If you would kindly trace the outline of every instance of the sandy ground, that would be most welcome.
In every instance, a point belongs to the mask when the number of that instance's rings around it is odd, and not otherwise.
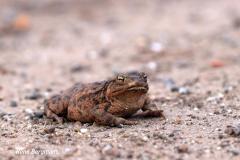
[[[0,159],[120,159],[141,159],[145,160],[158,159],[190,159],[240,159],[240,140],[238,136],[232,136],[224,132],[228,125],[235,125],[239,123],[240,115],[240,76],[240,5],[238,0],[214,0],[210,1],[184,0],[158,0],[153,1],[135,0],[131,1],[89,0],[82,1],[46,0],[39,1],[31,0],[6,1],[0,0],[0,128]],[[164,112],[167,118],[164,122],[156,118],[152,119],[132,118],[140,123],[135,126],[125,126],[121,128],[115,128],[100,126],[93,124],[86,124],[67,122],[61,125],[41,117],[42,103],[44,99],[69,87],[76,82],[90,82],[102,80],[112,76],[116,72],[135,70],[145,71],[149,75],[150,93],[152,98]]]

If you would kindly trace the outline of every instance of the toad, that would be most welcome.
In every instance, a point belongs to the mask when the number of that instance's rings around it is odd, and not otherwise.
[[[86,84],[82,84],[78,83],[72,87],[64,91],[60,94],[52,96],[52,97],[44,102],[44,112],[47,117],[57,120],[58,122],[62,122],[63,118],[64,117],[72,121],[79,121],[85,123],[90,123],[95,122],[101,125],[116,126],[129,125],[133,125],[137,123],[135,121],[127,120],[126,118],[131,116],[137,112],[137,111],[142,110],[141,115],[145,117],[160,117],[164,118],[163,111],[161,110],[157,110],[157,106],[149,99],[148,92],[149,88],[146,74],[142,72],[132,71],[134,72],[123,73],[119,74],[113,78],[109,79],[109,80]]]

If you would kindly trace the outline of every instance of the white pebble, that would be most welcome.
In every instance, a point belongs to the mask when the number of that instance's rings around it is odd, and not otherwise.
[[[197,111],[200,110],[196,107],[195,106],[194,111]]]
[[[164,48],[162,43],[157,42],[153,42],[152,44],[151,42],[150,49],[150,50],[154,52],[155,53],[160,53],[163,49]]]
[[[143,136],[142,139],[142,140],[146,142],[150,139],[146,136]]]
[[[80,131],[81,133],[85,133],[88,132],[88,129],[84,128],[81,128]]]
[[[27,108],[27,109],[24,110],[25,112],[29,114],[33,114],[33,113],[32,109]]]
[[[111,149],[113,147],[109,144],[108,144],[105,146],[104,147],[102,150],[103,153],[105,153]]]
[[[211,116],[215,115],[214,114],[210,112],[209,115]]]
[[[230,109],[227,110],[228,113],[232,113],[232,110]]]
[[[151,70],[155,71],[157,68],[157,63],[155,62],[150,62],[147,64],[147,68],[149,68]]]

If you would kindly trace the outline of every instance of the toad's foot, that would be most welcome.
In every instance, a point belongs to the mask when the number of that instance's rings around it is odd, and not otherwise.
[[[58,123],[62,124],[63,123],[63,119],[64,118],[60,117],[54,113],[48,108],[46,108],[45,111],[45,113],[47,117],[57,121]]]
[[[122,125],[133,125],[137,124],[137,122],[124,119],[125,118],[118,117],[110,113],[109,113],[103,109],[101,108],[103,107],[95,107],[98,109],[93,110],[92,114],[94,115],[96,123],[102,125],[114,126],[118,127],[122,127]]]

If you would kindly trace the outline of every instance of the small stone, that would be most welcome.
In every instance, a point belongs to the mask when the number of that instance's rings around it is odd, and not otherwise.
[[[188,153],[189,151],[188,146],[185,144],[179,146],[177,146],[176,149],[178,153]]]
[[[227,151],[230,152],[233,156],[237,156],[240,155],[240,153],[239,149],[231,149]]]
[[[43,92],[43,97],[46,99],[50,98],[50,93],[48,92]]]
[[[88,131],[89,130],[85,128],[81,128],[80,131],[82,133],[87,133]]]
[[[42,96],[39,92],[39,91],[35,89],[36,90],[33,90],[30,94],[29,92],[29,96],[28,94],[25,98],[31,100],[36,100],[40,98],[42,98]]]
[[[221,141],[220,146],[221,148],[225,148],[230,146],[230,141],[226,140],[225,141]]]
[[[233,86],[224,86],[223,90],[225,94],[226,94],[232,91],[234,88]]]
[[[87,58],[91,60],[95,60],[95,59],[99,58],[99,52],[98,52],[94,50],[93,50],[89,52],[88,52],[86,56],[87,56]]]
[[[108,144],[104,146],[102,150],[102,151],[104,154],[110,150],[111,148],[112,150],[112,145]]]
[[[33,115],[33,110],[28,108],[23,111],[29,115]]]
[[[137,50],[141,53],[149,53],[149,48],[148,48],[150,43],[150,39],[149,38],[144,36],[141,36],[137,38],[136,43]]]
[[[18,105],[18,104],[15,100],[11,100],[13,101],[10,101],[10,106],[13,107],[17,107]]]
[[[174,137],[175,136],[175,132],[171,132],[168,136],[170,137]]]
[[[147,68],[154,71],[157,69],[157,63],[152,61],[148,63],[147,64]]]
[[[2,116],[2,119],[6,121],[11,121],[12,120],[9,114],[5,114],[6,115]]]
[[[180,94],[190,94],[191,93],[188,88],[184,87],[180,87],[178,91]]]
[[[178,91],[178,87],[176,87],[176,85],[173,79],[169,78],[165,78],[167,79],[161,79],[164,85],[173,92],[176,91]]]
[[[194,106],[194,111],[199,111],[199,108],[195,107]]]
[[[70,70],[72,73],[80,72],[86,69],[87,67],[80,64],[79,64],[72,66]]]
[[[50,128],[45,128],[44,131],[45,133],[50,134],[55,132],[55,128],[57,127],[48,127]]]
[[[146,136],[144,136],[140,138],[145,142],[146,142],[150,139]]]
[[[102,153],[105,155],[109,155],[115,157],[121,157],[121,155],[120,151],[115,148],[112,147],[112,145],[108,144],[105,146],[104,147],[102,150]]]
[[[177,86],[173,86],[170,88],[171,92],[179,92],[179,88]]]
[[[240,27],[240,17],[235,17],[233,20],[233,27],[237,29],[239,29]]]
[[[1,118],[6,115],[7,115],[7,113],[1,110],[0,111],[0,118]]]
[[[227,113],[231,114],[233,112],[231,111],[233,110],[229,109],[228,108]]]
[[[27,31],[30,27],[31,24],[29,16],[24,14],[20,14],[16,16],[14,20],[12,26],[13,24],[12,28],[13,26],[14,31]]]
[[[154,53],[161,53],[162,52],[164,48],[162,43],[156,42],[152,42],[150,46],[150,50]]]
[[[34,117],[39,118],[43,118],[44,112],[42,111],[37,111],[33,113],[34,115]]]
[[[221,114],[220,113],[220,111],[218,110],[214,110],[214,112],[213,113],[217,115]]]
[[[220,150],[223,148],[219,146],[215,149]]]
[[[218,137],[219,139],[223,139],[224,138],[223,134],[219,134]]]
[[[210,66],[214,68],[219,68],[224,66],[225,65],[224,62],[218,59],[215,59],[210,62]]]
[[[182,120],[180,116],[177,116],[174,123],[177,124],[181,124],[182,122]]]
[[[69,157],[73,155],[74,153],[78,151],[78,148],[73,147],[75,148],[68,148],[68,147],[64,149],[64,157]]]
[[[209,113],[208,114],[208,115],[213,116],[215,114],[211,112]]]
[[[75,128],[80,127],[82,126],[82,123],[79,121],[77,121],[74,123],[74,127],[77,127]]]
[[[236,136],[234,137],[239,136],[240,136],[240,124],[239,124],[232,126],[233,125],[228,125],[225,130],[225,133],[231,136]]]
[[[225,96],[221,93],[219,93],[215,96],[209,97],[207,99],[208,102],[212,102],[217,103],[221,101],[224,97]]]

